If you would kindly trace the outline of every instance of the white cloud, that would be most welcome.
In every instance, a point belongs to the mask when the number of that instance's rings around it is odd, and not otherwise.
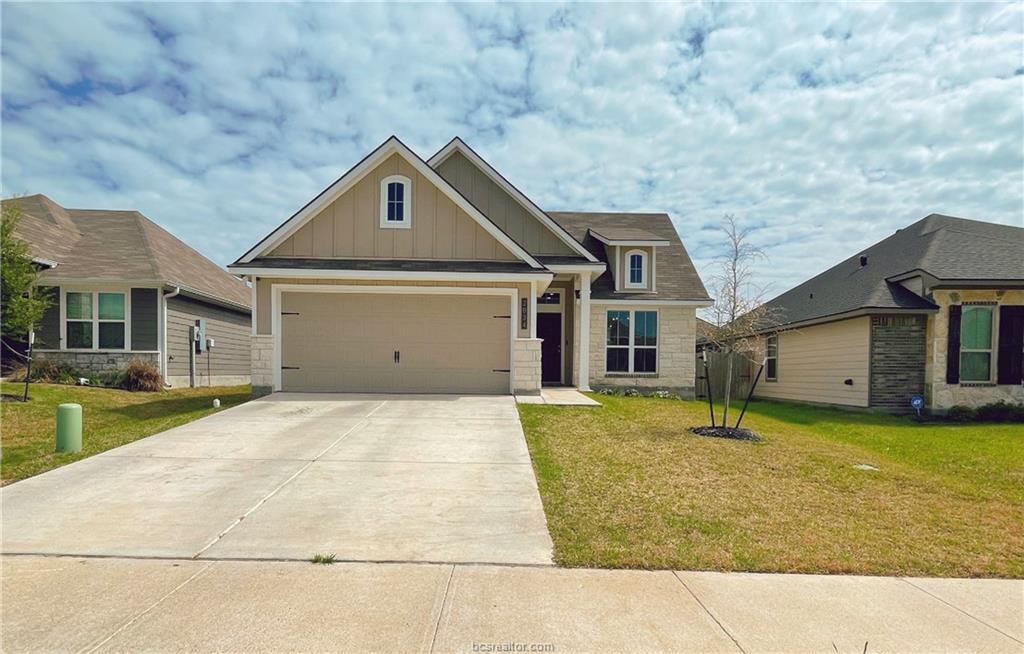
[[[3,192],[45,192],[66,206],[138,208],[222,264],[231,261],[389,135],[395,133],[426,157],[458,133],[543,207],[554,209],[668,211],[705,276],[719,244],[714,227],[725,212],[759,228],[755,237],[772,255],[761,274],[778,292],[932,211],[1020,225],[1024,222],[1024,41],[1021,4],[669,5],[555,5],[5,4],[3,32]]]

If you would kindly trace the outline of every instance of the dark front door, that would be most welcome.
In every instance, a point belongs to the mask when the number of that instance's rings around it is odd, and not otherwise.
[[[542,357],[542,383],[558,383],[562,382],[561,373],[561,343],[562,339],[561,320],[561,313],[537,313],[537,335],[542,341],[541,351]]]

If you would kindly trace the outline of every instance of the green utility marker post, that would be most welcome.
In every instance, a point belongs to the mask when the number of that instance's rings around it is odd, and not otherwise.
[[[80,452],[82,447],[82,406],[74,403],[66,403],[58,405],[56,424],[56,452]]]

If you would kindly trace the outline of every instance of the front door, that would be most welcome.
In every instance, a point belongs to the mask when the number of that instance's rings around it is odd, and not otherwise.
[[[542,341],[541,351],[542,359],[542,383],[561,383],[561,344],[562,338],[561,313],[537,313],[537,335]]]

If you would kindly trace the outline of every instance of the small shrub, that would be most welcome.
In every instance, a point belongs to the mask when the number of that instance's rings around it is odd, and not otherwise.
[[[977,420],[977,413],[975,409],[971,407],[963,405],[955,405],[948,410],[946,416],[947,420],[954,422],[971,422]]]
[[[157,366],[154,362],[141,359],[134,359],[118,374],[115,385],[126,390],[135,391],[155,392],[163,390],[164,382]]]
[[[614,389],[610,387],[602,387],[596,391],[599,395],[610,396],[614,395],[615,393]]]
[[[642,394],[635,388],[630,387],[623,391],[623,395],[627,397],[638,397]]]
[[[998,401],[998,402],[987,404],[977,408],[976,413],[976,419],[980,421],[989,422],[1024,422],[1024,405],[1009,404],[1004,401]]]
[[[47,383],[75,384],[80,376],[77,370],[66,364],[56,362],[46,359],[38,359],[33,361],[30,382]],[[27,367],[23,364],[19,364],[13,367],[8,377],[9,381],[24,382],[27,371]]]
[[[678,400],[682,398],[677,395],[665,390],[657,390],[652,393],[651,396],[660,399]]]

